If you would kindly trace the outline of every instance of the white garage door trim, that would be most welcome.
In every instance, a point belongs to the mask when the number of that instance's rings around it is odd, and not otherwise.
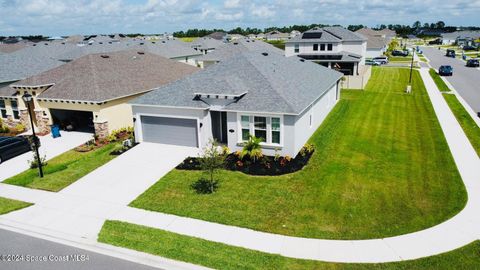
[[[182,119],[195,120],[196,122],[196,133],[197,131],[196,138],[196,147],[198,148],[200,144],[201,133],[200,132],[201,128],[199,124],[199,118],[197,117],[179,116],[175,115],[161,114],[153,114],[143,113],[141,114],[136,114],[135,116],[136,120],[135,124],[138,138],[142,138],[139,140],[140,142],[144,141],[143,127],[142,122],[142,116],[152,117],[167,118],[178,119]]]

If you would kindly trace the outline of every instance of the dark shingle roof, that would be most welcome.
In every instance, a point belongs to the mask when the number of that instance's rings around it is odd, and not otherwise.
[[[333,85],[342,77],[341,73],[307,61],[302,61],[297,57],[286,58],[279,54],[271,53],[265,56],[260,51],[242,53],[192,75],[154,90],[133,100],[131,104],[181,107],[194,108],[210,108],[207,103],[194,98],[196,93],[219,95],[232,95],[236,96],[246,93],[241,99],[226,106],[225,110],[257,112],[266,112],[292,114],[299,114]]]
[[[127,50],[108,54],[108,59],[102,54],[93,54],[85,56],[64,65],[12,84],[14,86],[33,86],[55,84],[37,96],[40,99],[56,99],[67,100],[100,102],[140,93],[176,80],[195,72],[198,68],[161,57],[150,53],[140,54],[135,50]]]

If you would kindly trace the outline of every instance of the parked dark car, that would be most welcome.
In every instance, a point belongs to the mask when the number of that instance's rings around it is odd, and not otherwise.
[[[453,67],[452,67],[449,65],[442,65],[441,67],[440,65],[439,71],[439,75],[442,76],[452,76],[453,74]]]
[[[405,57],[409,55],[409,52],[407,51],[394,50],[393,52],[392,50],[392,56],[401,56]]]
[[[463,46],[463,50],[468,51],[474,51],[478,50],[478,48],[474,46],[466,45],[467,46]]]
[[[437,38],[437,39],[431,41],[430,40],[428,44],[431,45],[441,45],[442,43],[442,39]]]
[[[470,59],[468,60],[467,61],[466,66],[469,67],[480,67],[480,64],[479,59]]]
[[[24,136],[18,136],[16,137],[0,137],[0,164],[5,161],[12,158],[27,152],[31,151],[31,145],[29,140],[28,137]]]
[[[447,49],[446,54],[447,57],[450,57],[455,58],[456,54],[455,50],[451,49]]]

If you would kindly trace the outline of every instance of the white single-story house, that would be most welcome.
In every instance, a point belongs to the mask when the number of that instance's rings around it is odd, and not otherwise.
[[[231,151],[241,150],[246,140],[252,135],[263,139],[262,148],[265,155],[277,154],[295,156],[323,121],[339,99],[340,93],[339,81],[344,74],[297,57],[287,58],[279,54],[259,51],[250,51],[234,56],[184,78],[163,86],[130,101],[134,118],[136,138],[139,142],[148,142],[204,148],[212,138],[229,147]]]

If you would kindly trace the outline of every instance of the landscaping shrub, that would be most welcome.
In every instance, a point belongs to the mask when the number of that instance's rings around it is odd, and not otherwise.
[[[240,171],[247,174],[254,175],[269,175],[271,176],[287,174],[301,170],[309,161],[314,151],[314,146],[310,144],[306,144],[299,152],[295,158],[288,156],[283,157],[279,155],[271,156],[264,156],[254,161],[248,157],[241,158],[240,154],[238,152],[230,154],[226,154],[223,168],[232,171]],[[201,170],[202,157],[188,157],[180,164],[176,168],[180,170]]]
[[[31,169],[33,169],[38,168],[39,164],[38,163],[37,155],[35,151],[33,151],[33,159],[28,161],[29,164]],[[40,161],[42,165],[42,167],[47,165],[46,158],[45,154],[43,157],[40,157]]]
[[[25,131],[26,129],[24,125],[22,124],[18,124],[15,126],[15,130],[17,133],[21,133]]]

